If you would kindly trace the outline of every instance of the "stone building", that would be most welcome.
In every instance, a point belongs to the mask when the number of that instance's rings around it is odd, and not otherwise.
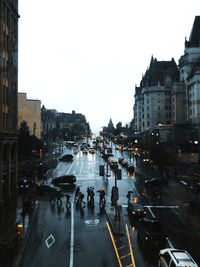
[[[200,123],[200,16],[196,16],[194,22],[190,36],[189,41],[185,40],[185,49],[184,54],[179,60],[180,78],[180,82],[184,83],[185,95],[185,117],[186,121],[193,123],[198,124]]]
[[[159,61],[155,58],[152,57],[151,60],[150,65],[142,79],[140,83],[140,86],[135,88],[135,95],[134,114],[135,132],[144,132],[153,129],[156,125],[161,124],[171,124],[172,120],[172,116],[171,111],[172,109],[171,102],[172,86],[174,82],[179,81],[179,74],[178,67],[176,63],[172,57],[172,61]]]
[[[135,131],[142,133],[146,131],[152,131],[156,127],[161,131],[162,124],[168,131],[171,139],[175,143],[182,141],[184,143],[193,141],[190,138],[200,141],[200,16],[196,16],[194,21],[189,40],[185,40],[185,46],[184,55],[180,57],[178,67],[173,59],[170,61],[158,61],[152,57],[149,68],[142,79],[139,87],[135,88],[134,121],[134,127]],[[167,125],[171,126],[171,130]]]
[[[19,17],[18,12],[18,0],[1,0],[0,3],[0,67],[0,75],[0,205],[2,206],[6,200],[16,195],[17,169],[17,104],[18,82],[18,21]]]
[[[39,139],[41,138],[41,100],[27,99],[27,94],[25,93],[18,93],[18,128],[20,128],[21,123],[24,121],[26,121],[29,129],[30,135],[34,135],[35,136]]]

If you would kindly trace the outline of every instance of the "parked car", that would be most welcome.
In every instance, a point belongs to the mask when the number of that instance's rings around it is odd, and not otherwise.
[[[41,184],[37,184],[36,187],[36,194],[40,195],[44,195],[48,196],[53,195],[58,196],[56,195],[62,194],[62,190],[58,187],[54,187],[49,185]]]
[[[136,220],[138,220],[145,217],[146,216],[146,212],[143,207],[143,205],[136,203],[129,203],[127,208],[128,212],[129,215],[131,219]]]
[[[72,175],[63,175],[52,179],[52,183],[56,185],[61,184],[72,184],[76,182],[76,176]]]
[[[185,266],[192,267],[198,267],[197,263],[194,260],[188,252],[184,250],[171,248],[168,248],[160,250],[159,254],[159,258],[158,265],[160,267],[187,267]]]
[[[138,242],[144,246],[147,247],[161,248],[165,248],[167,243],[168,238],[166,233],[163,228],[159,220],[155,218],[149,219],[151,218],[143,218],[139,220],[137,225],[138,229],[138,235],[137,233]]]
[[[66,154],[64,155],[63,155],[59,157],[59,161],[61,161],[68,162],[73,161],[73,155],[71,154]]]
[[[147,179],[144,181],[146,187],[160,187],[164,185],[167,185],[168,184],[168,180],[162,178],[154,177],[155,178]]]

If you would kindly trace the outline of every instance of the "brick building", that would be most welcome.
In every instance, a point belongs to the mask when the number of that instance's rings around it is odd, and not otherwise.
[[[24,121],[26,121],[30,132],[30,135],[34,135],[35,136],[39,139],[41,138],[41,102],[40,100],[28,99],[26,93],[18,93],[18,128],[20,128],[21,123]]]

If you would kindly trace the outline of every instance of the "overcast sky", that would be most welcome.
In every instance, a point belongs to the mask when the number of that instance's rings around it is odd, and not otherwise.
[[[140,81],[148,66],[152,55],[159,60],[170,60],[173,56],[177,64],[179,59],[184,53],[184,45],[185,37],[189,38],[195,16],[200,14],[200,0],[99,0],[19,0],[19,92],[26,92],[28,98],[41,100],[42,105],[49,109],[55,109],[59,112],[70,113],[74,110],[85,115],[93,133],[102,130],[102,125],[107,127],[110,117],[115,125],[120,121],[124,124],[130,122],[133,117],[134,94],[135,84],[139,85]]]

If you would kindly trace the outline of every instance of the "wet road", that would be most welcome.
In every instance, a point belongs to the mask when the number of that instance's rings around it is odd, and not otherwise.
[[[51,178],[64,174],[74,174],[77,178],[76,185],[80,185],[81,192],[84,192],[86,202],[86,191],[88,186],[95,187],[95,203],[93,208],[86,205],[83,209],[77,208],[74,202],[70,209],[66,209],[64,197],[62,205],[56,203],[49,203],[48,199],[44,197],[39,199],[40,202],[38,212],[34,221],[31,231],[20,266],[23,267],[28,266],[32,267],[41,266],[56,266],[60,267],[64,266],[75,267],[83,266],[94,267],[119,266],[116,257],[106,224],[107,220],[105,213],[100,210],[98,203],[99,200],[97,190],[104,188],[106,192],[106,208],[112,209],[110,198],[111,190],[114,185],[114,173],[109,169],[110,176],[107,181],[104,177],[99,177],[99,165],[104,164],[103,160],[98,153],[85,155],[80,151],[74,158],[72,163],[59,162],[57,167],[51,175]],[[133,176],[129,176],[126,170],[122,167],[122,180],[118,180],[117,184],[119,188],[119,202],[122,206],[122,210],[125,221],[129,227],[136,265],[138,267],[152,267],[157,266],[158,255],[158,251],[150,250],[146,252],[138,245],[137,238],[137,227],[131,222],[126,210],[127,202],[126,195],[129,190],[134,192],[138,195],[143,186],[142,178]],[[151,203],[146,203],[145,208],[149,217],[156,217],[160,218],[169,235],[169,239],[168,246],[188,249],[188,245],[184,245],[188,237],[189,230],[187,224],[183,219],[176,200],[167,202],[166,197],[166,203],[161,207],[157,204],[152,207]],[[64,194],[69,193],[73,202],[75,187],[67,187],[63,189]],[[191,255],[195,248],[195,244],[191,241],[189,248]],[[115,152],[117,157],[120,156],[119,152]],[[196,236],[196,242],[200,241]]]

